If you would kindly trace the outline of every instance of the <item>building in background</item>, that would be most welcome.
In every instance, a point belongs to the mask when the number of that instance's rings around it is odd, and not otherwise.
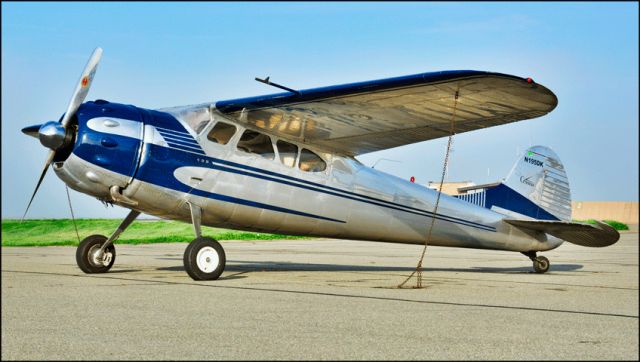
[[[464,181],[460,182],[444,182],[442,186],[442,192],[449,195],[457,195],[461,194],[459,188],[471,187],[475,186],[475,183],[468,181]],[[426,186],[431,189],[438,190],[440,185],[440,182],[429,181]]]

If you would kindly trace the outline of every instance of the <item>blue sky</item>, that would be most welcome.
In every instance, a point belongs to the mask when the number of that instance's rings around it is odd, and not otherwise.
[[[37,140],[20,134],[21,127],[58,119],[64,111],[79,75],[93,49],[98,45],[105,50],[88,99],[100,98],[150,108],[157,108],[272,93],[277,90],[253,81],[254,77],[270,76],[273,81],[295,88],[306,88],[441,70],[466,69],[494,71],[532,78],[555,92],[560,104],[551,114],[540,118],[459,135],[455,139],[448,176],[449,181],[471,180],[480,183],[498,180],[506,176],[518,155],[530,145],[541,144],[551,147],[559,155],[567,170],[574,200],[638,200],[638,3],[215,3],[2,3],[2,218],[20,217],[34,188],[47,152]],[[401,162],[380,162],[376,168],[407,179],[414,175],[420,183],[439,179],[446,143],[444,139],[400,147],[358,157],[367,166],[384,157]],[[50,170],[28,214],[31,218],[69,217],[64,184]],[[117,207],[107,209],[96,200],[71,190],[76,217],[121,217],[127,211]]]

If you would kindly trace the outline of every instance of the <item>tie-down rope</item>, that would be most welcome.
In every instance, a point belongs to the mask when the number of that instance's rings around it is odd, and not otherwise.
[[[455,121],[457,109],[459,92],[457,89],[454,98],[454,103],[450,126],[450,131],[443,166],[442,173],[432,217],[431,222],[421,255],[415,270],[401,283],[396,287],[401,288],[417,273],[416,286],[413,288],[423,288],[422,283],[423,278],[422,273],[422,265],[428,244],[431,238],[437,212],[442,191],[442,188],[445,177],[455,128]]]
[[[71,202],[68,186],[65,183],[67,197],[69,206],[70,208],[72,219],[79,244],[81,242],[80,239],[78,230]]]

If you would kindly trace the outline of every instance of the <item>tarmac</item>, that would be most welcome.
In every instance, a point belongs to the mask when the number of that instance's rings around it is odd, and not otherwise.
[[[73,360],[136,359],[174,360],[195,359],[267,360],[272,359],[318,360],[323,359],[502,359],[639,360],[638,232],[624,233],[618,244],[597,250],[564,243],[557,249],[540,254],[550,258],[551,268],[547,274],[534,274],[529,259],[518,253],[482,250],[429,247],[425,256],[424,289],[399,289],[395,287],[413,271],[421,250],[421,246],[326,239],[222,242],[228,259],[225,271],[218,281],[195,282],[184,273],[182,257],[186,244],[118,245],[115,265],[108,274],[84,275],[75,264],[75,247],[2,247],[2,359]]]

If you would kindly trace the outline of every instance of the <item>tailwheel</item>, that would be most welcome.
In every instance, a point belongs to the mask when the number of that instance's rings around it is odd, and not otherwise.
[[[89,274],[96,273],[105,273],[111,268],[114,263],[116,254],[115,247],[112,243],[101,253],[101,246],[107,241],[107,237],[103,235],[91,235],[81,241],[76,251],[76,260],[77,264],[82,271]]]
[[[542,256],[537,256],[533,261],[533,266],[536,273],[543,273],[547,272],[550,266],[550,262],[549,261],[546,257]]]
[[[225,268],[226,256],[223,248],[216,240],[206,237],[199,237],[190,242],[185,251],[183,260],[185,269],[188,275],[194,280],[214,280],[219,278]]]

